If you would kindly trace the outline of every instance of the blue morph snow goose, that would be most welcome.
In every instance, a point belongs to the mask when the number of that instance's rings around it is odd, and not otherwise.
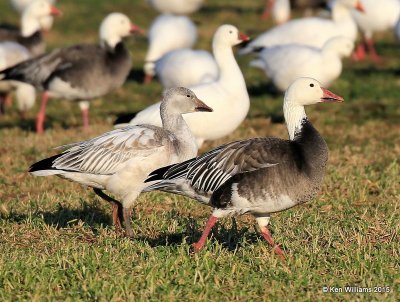
[[[139,27],[131,23],[128,17],[120,13],[110,13],[102,22],[100,28],[100,45],[92,44],[81,44],[54,50],[46,54],[32,59],[0,72],[0,79],[15,80],[29,83],[43,91],[41,106],[36,121],[36,131],[41,134],[44,130],[45,111],[49,96],[71,100],[78,101],[82,112],[83,124],[86,129],[89,124],[89,104],[87,100],[99,97],[107,94],[123,85],[129,73],[132,64],[129,52],[123,44],[122,39],[135,32],[143,32]]]
[[[257,138],[233,142],[219,147],[189,161],[155,170],[146,181],[158,181],[144,190],[160,190],[188,196],[214,208],[213,212],[199,241],[192,246],[197,250],[203,247],[210,231],[218,219],[223,217],[248,213],[254,216],[261,230],[262,236],[274,247],[274,243],[267,227],[270,219],[270,214],[288,209],[294,206],[310,200],[319,190],[323,181],[328,154],[328,147],[322,137],[307,118],[304,106],[324,102],[343,102],[342,98],[321,87],[319,82],[311,78],[298,78],[286,91],[283,108],[289,135],[289,141],[277,138]],[[283,251],[276,245],[273,250],[283,258]]]
[[[161,108],[162,128],[149,125],[130,126],[111,131],[92,139],[65,146],[67,150],[60,154],[47,158],[32,165],[29,171],[36,176],[43,176],[56,175],[93,188],[94,192],[107,201],[111,202],[113,209],[113,225],[120,226],[123,220],[127,236],[132,237],[133,233],[130,222],[130,210],[139,194],[146,185],[144,181],[150,172],[160,167],[184,161],[197,156],[197,146],[193,136],[183,118],[181,114],[199,111],[212,111],[212,109],[198,99],[191,90],[184,88],[172,88],[166,94],[162,102]],[[121,202],[106,195],[102,190],[107,190],[117,197]]]

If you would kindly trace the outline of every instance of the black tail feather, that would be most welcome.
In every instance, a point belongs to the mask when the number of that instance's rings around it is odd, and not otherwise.
[[[166,172],[174,165],[170,165],[168,166],[162,167],[156,170],[155,170],[149,174],[147,180],[146,178],[145,183],[158,180],[163,180]]]
[[[48,158],[42,160],[35,163],[31,165],[28,172],[33,172],[43,170],[59,170],[53,167],[52,166],[55,160],[63,154],[61,153]]]

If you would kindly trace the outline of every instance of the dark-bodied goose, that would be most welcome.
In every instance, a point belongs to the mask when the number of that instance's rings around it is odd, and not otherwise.
[[[144,190],[160,190],[188,196],[214,208],[213,212],[199,241],[193,245],[195,249],[201,249],[204,244],[211,229],[218,219],[230,215],[236,215],[249,213],[255,216],[264,238],[273,246],[273,241],[267,227],[271,213],[282,211],[307,201],[314,197],[320,188],[324,177],[326,164],[328,157],[328,149],[324,140],[308,119],[305,113],[304,106],[321,102],[342,102],[342,98],[321,87],[319,82],[310,78],[298,78],[287,90],[285,96],[283,110],[289,134],[289,141],[277,138],[257,138],[229,143],[188,161],[154,171],[146,181],[157,181]],[[283,251],[277,245],[273,250],[283,258]]]
[[[199,111],[212,111],[212,109],[198,99],[193,92],[185,88],[172,88],[167,93],[162,102],[161,111],[161,116],[163,123],[162,128],[149,125],[130,126],[105,133],[98,137],[85,141],[65,146],[67,150],[62,153],[40,161],[32,165],[29,171],[34,175],[39,176],[57,175],[90,187],[101,197],[112,203],[113,207],[113,221],[114,225],[120,225],[123,219],[127,235],[132,238],[133,234],[130,222],[130,210],[139,194],[146,185],[144,181],[149,173],[155,169],[167,165],[184,161],[197,156],[197,146],[193,136],[183,118],[181,114]],[[107,190],[117,197],[122,203],[106,195],[102,190]]]
[[[0,26],[0,41],[11,41],[16,42],[27,48],[32,55],[33,56],[42,55],[45,51],[45,43],[42,37],[42,30],[48,30],[46,20],[52,16],[60,16],[62,12],[45,0],[34,0],[24,10],[21,17],[21,28],[19,29],[15,27],[6,25]]]
[[[58,49],[46,54],[19,64],[0,73],[0,79],[10,79],[29,83],[44,91],[40,109],[36,121],[36,129],[39,134],[44,130],[45,111],[49,96],[71,100],[78,100],[82,112],[84,128],[89,126],[89,104],[87,100],[103,96],[123,85],[129,73],[131,66],[131,58],[121,39],[134,32],[141,31],[137,26],[131,23],[128,17],[120,13],[111,13],[101,22],[100,33],[101,44],[82,44]]]

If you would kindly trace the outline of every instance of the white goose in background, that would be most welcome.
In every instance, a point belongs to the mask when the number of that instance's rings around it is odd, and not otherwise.
[[[205,140],[214,140],[225,136],[231,133],[240,125],[247,115],[250,103],[245,81],[242,73],[235,59],[232,47],[249,39],[246,35],[239,33],[238,29],[232,25],[223,25],[219,27],[214,36],[212,46],[215,59],[219,68],[219,77],[213,82],[190,87],[196,94],[200,98],[208,105],[213,108],[213,112],[209,114],[200,116],[196,115],[189,115],[184,117],[190,128],[196,138],[199,148]],[[134,116],[129,123],[134,125],[143,124],[161,125],[161,120],[159,114],[160,103],[156,103],[136,114]],[[125,126],[132,115],[128,115],[122,120],[115,121],[116,127]]]
[[[35,88],[31,85],[22,82],[12,81],[0,81],[0,113],[4,113],[5,109],[4,107],[6,103],[10,102],[8,96],[9,98],[9,93],[13,90],[15,90],[16,99],[17,107],[20,112],[22,117],[24,117],[26,111],[27,111],[33,107],[35,102],[36,97],[36,93]],[[31,56],[30,52],[23,46],[17,43],[13,42],[0,42],[0,70],[3,70],[7,68],[15,65],[30,58]]]
[[[300,77],[311,77],[321,82],[324,87],[330,86],[340,75],[342,70],[342,58],[350,56],[354,47],[354,42],[348,38],[342,37],[335,37],[328,40],[321,49],[303,45],[295,44],[281,45],[263,49],[258,55],[258,58],[250,62],[250,66],[261,68],[272,81],[279,90],[285,91],[294,80]]]
[[[290,2],[289,0],[267,0],[265,6],[265,8],[261,17],[261,18],[265,20],[266,19],[271,15],[273,20],[275,24],[281,24],[286,22],[290,19],[291,15],[291,11]]]
[[[191,48],[197,40],[197,29],[194,23],[187,16],[179,16],[167,14],[164,14],[157,17],[152,24],[148,32],[149,47],[145,59],[144,69],[145,77],[144,83],[150,83],[155,74],[155,62],[168,52],[175,49],[184,48]]]
[[[18,13],[22,15],[23,11],[35,0],[9,0],[10,3],[14,10],[18,12]],[[41,23],[42,27],[43,30],[48,31],[50,30],[53,24],[54,18],[51,16],[46,16],[41,19]],[[51,4],[55,4],[56,0],[45,0]]]
[[[131,216],[130,210],[141,191],[146,185],[144,181],[150,172],[157,168],[191,159],[197,155],[197,148],[195,140],[181,114],[199,111],[212,111],[212,109],[198,99],[193,92],[185,88],[173,88],[167,92],[161,106],[162,128],[149,125],[132,126],[111,131],[92,139],[64,146],[66,150],[60,154],[56,155],[33,164],[29,171],[36,176],[46,176],[55,175],[91,187],[97,195],[111,203],[113,208],[113,224],[119,226],[124,223],[127,236],[134,237],[130,221]],[[107,196],[102,190],[107,190],[117,197],[121,202]]]
[[[372,61],[378,61],[381,59],[378,55],[374,46],[373,35],[374,33],[388,30],[395,28],[400,16],[400,0],[361,0],[362,4],[365,9],[365,13],[361,13],[352,9],[352,14],[363,36],[364,43],[360,43],[356,49],[354,57],[357,60],[361,60],[365,59],[365,47],[368,51]]]
[[[149,4],[161,13],[166,14],[170,14],[185,15],[190,14],[200,9],[202,5],[204,0],[147,0],[148,5]]]
[[[321,48],[325,43],[329,39],[336,36],[343,36],[355,41],[357,36],[357,27],[353,18],[352,18],[350,10],[355,8],[361,11],[363,10],[360,0],[337,0],[333,3],[332,12],[332,19],[327,19],[316,17],[311,17],[293,20],[287,22],[281,25],[275,27],[262,34],[245,46],[239,53],[244,54],[259,50],[261,48],[275,46],[275,45],[292,44],[297,43]]]
[[[328,156],[328,146],[323,138],[306,117],[305,106],[323,102],[342,102],[343,98],[334,94],[321,86],[319,82],[310,78],[298,78],[288,89],[285,94],[283,110],[289,136],[289,140],[272,137],[248,139],[229,143],[216,148],[198,157],[179,164],[161,168],[151,173],[147,181],[156,181],[143,191],[159,190],[187,196],[214,208],[201,237],[193,246],[196,251],[203,248],[209,233],[218,219],[235,215],[251,214],[256,219],[263,237],[274,248],[274,252],[284,259],[283,252],[279,246],[275,244],[269,231],[268,226],[272,213],[283,211],[311,200],[322,187]]]

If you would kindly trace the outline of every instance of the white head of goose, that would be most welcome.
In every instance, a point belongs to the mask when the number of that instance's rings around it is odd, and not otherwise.
[[[124,223],[127,236],[132,237],[133,233],[130,222],[130,210],[139,194],[147,186],[144,182],[149,173],[157,168],[187,160],[197,155],[197,146],[188,126],[182,118],[182,114],[203,111],[211,112],[213,110],[205,104],[188,88],[170,88],[163,99],[160,113],[162,117],[163,128],[149,125],[130,126],[108,132],[92,139],[65,146],[66,150],[60,154],[48,158],[31,165],[29,172],[36,176],[46,176],[55,175],[93,188],[95,193],[112,204],[113,210],[113,224],[119,226]],[[106,195],[103,190],[110,191],[120,202]]]
[[[279,246],[275,246],[267,227],[271,213],[282,211],[312,199],[321,187],[328,157],[328,149],[324,140],[308,120],[304,110],[304,106],[323,102],[342,102],[343,98],[336,95],[321,86],[319,82],[310,78],[298,78],[288,89],[285,95],[284,105],[283,109],[289,133],[289,141],[277,138],[258,138],[239,141],[226,144],[188,161],[159,169],[153,172],[146,181],[157,181],[145,189],[145,191],[160,190],[188,196],[214,208],[213,212],[200,239],[193,247],[198,250],[203,247],[210,231],[217,219],[231,215],[238,215],[248,213],[255,217],[260,227],[262,236],[273,246],[276,253],[283,259],[283,252]]]

